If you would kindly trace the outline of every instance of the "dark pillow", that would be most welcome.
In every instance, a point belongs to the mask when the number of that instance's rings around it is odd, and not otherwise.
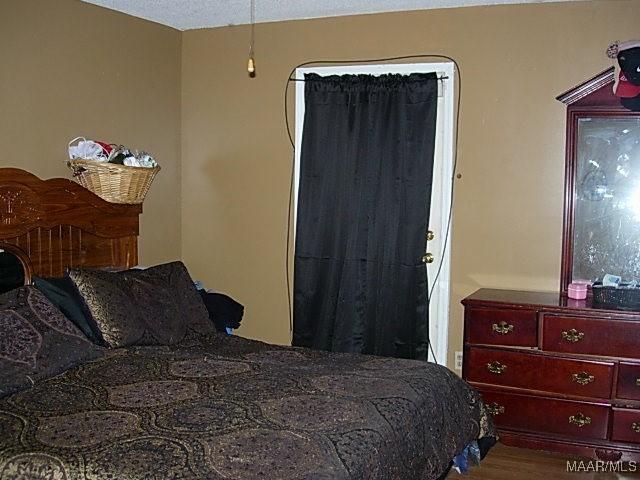
[[[118,347],[130,345],[166,345],[179,342],[184,338],[188,330],[204,333],[215,331],[209,320],[207,311],[185,266],[180,262],[173,262],[142,270],[129,270],[121,272],[112,272],[70,269],[69,274],[87,306],[103,340],[111,347]]]
[[[25,284],[25,275],[24,268],[18,257],[11,253],[0,249],[0,294],[20,287]]]
[[[90,313],[72,280],[68,276],[56,278],[46,278],[34,277],[32,280],[36,288],[46,296],[51,303],[55,306],[85,334],[93,342],[102,344],[97,327],[94,323]]]
[[[40,292],[35,287],[25,286],[0,295],[0,397],[28,388],[37,380],[57,375],[72,367],[100,357],[104,354],[104,350],[90,342],[78,328],[71,322]]]

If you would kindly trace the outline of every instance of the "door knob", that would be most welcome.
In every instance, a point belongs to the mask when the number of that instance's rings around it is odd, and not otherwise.
[[[428,264],[433,263],[434,259],[434,258],[433,254],[429,253],[426,253],[422,258],[422,262],[426,264]]]
[[[429,230],[428,231],[426,237],[428,242],[434,239],[435,235],[433,231]]]

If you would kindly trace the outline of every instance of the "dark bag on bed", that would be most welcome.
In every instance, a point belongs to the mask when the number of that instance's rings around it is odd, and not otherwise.
[[[209,317],[214,324],[217,331],[225,332],[227,328],[236,329],[240,327],[240,323],[243,317],[244,311],[244,306],[227,295],[216,293],[210,293],[203,290],[199,290],[200,295],[209,313]]]

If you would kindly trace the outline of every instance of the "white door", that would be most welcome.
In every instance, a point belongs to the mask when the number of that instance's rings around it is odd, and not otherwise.
[[[448,343],[449,295],[450,275],[450,237],[447,233],[450,226],[451,193],[453,169],[454,95],[454,66],[451,62],[441,63],[397,64],[321,67],[297,68],[296,79],[303,80],[306,73],[315,73],[319,75],[372,74],[370,75],[425,73],[437,72],[439,77],[446,77],[439,81],[439,92],[434,167],[429,228],[434,234],[433,239],[427,242],[427,252],[433,256],[433,262],[426,264],[430,294],[430,322],[429,333],[431,345],[429,359],[446,366]],[[300,164],[300,156],[305,107],[304,102],[304,81],[296,81],[294,192],[294,238],[298,196]]]

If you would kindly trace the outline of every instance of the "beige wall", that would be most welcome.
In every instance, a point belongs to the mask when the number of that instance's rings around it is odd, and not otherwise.
[[[464,85],[460,132],[459,170],[464,176],[457,181],[452,239],[451,354],[461,346],[462,311],[458,300],[481,286],[554,290],[558,284],[562,210],[564,107],[553,98],[560,92],[611,65],[603,52],[612,40],[638,37],[640,0],[620,0],[466,8],[261,24],[256,27],[258,77],[250,79],[245,75],[248,27],[227,27],[185,33],[72,0],[3,0],[0,4],[0,165],[22,167],[43,177],[68,176],[64,161],[67,140],[80,133],[151,150],[163,166],[145,203],[141,236],[141,262],[149,264],[182,256],[196,277],[238,298],[248,307],[240,334],[277,343],[290,342],[284,264],[291,153],[283,125],[283,89],[289,70],[298,63],[315,59],[378,57],[433,52],[454,56],[461,65]]]
[[[79,134],[145,149],[155,155],[163,167],[148,196],[141,219],[140,262],[149,264],[180,257],[180,152],[180,77],[181,33],[173,29],[72,0],[0,0],[0,166],[14,166],[28,170],[44,178],[67,177],[69,173],[65,165],[67,142]]]
[[[290,340],[284,269],[284,253],[291,156],[283,124],[283,87],[289,71],[296,64],[314,59],[369,58],[429,52],[445,53],[460,61],[464,81],[460,131],[459,170],[464,176],[457,181],[453,224],[450,356],[461,347],[462,319],[461,298],[480,287],[556,290],[558,285],[561,242],[564,135],[564,108],[554,96],[611,65],[604,52],[610,41],[640,36],[640,1],[607,1],[499,6],[385,14],[265,24],[256,26],[257,78],[249,79],[245,72],[248,35],[247,27],[232,27],[186,32],[183,36],[182,118],[183,256],[195,276],[243,301],[247,308],[241,334],[274,342],[286,343]]]

